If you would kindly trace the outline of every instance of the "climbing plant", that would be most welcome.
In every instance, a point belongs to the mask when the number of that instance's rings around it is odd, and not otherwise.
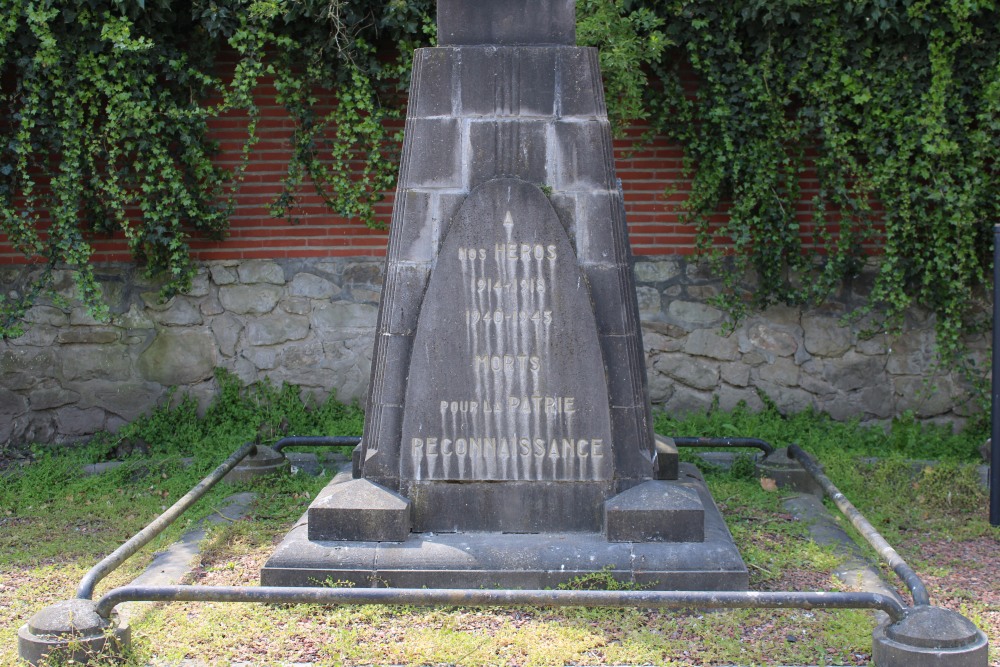
[[[577,17],[577,41],[580,45],[598,47],[609,116],[613,129],[620,134],[631,123],[648,120],[647,88],[649,83],[649,67],[660,60],[668,44],[663,29],[665,21],[649,6],[643,6],[632,0],[578,0],[576,5]]]
[[[617,131],[636,118],[682,144],[693,183],[683,208],[699,230],[699,250],[719,267],[728,289],[719,298],[735,316],[774,303],[817,304],[874,262],[871,298],[857,313],[874,329],[896,326],[912,303],[935,312],[942,357],[961,361],[961,334],[979,324],[973,304],[990,264],[990,226],[1000,219],[997,168],[1000,144],[1000,14],[992,0],[577,0],[578,40],[600,48],[610,116]],[[433,0],[118,0],[0,0],[0,231],[35,262],[20,290],[0,297],[0,335],[11,335],[32,300],[54,288],[55,268],[72,268],[81,296],[96,312],[102,309],[99,286],[88,263],[94,239],[107,232],[121,232],[149,273],[164,276],[164,296],[186,288],[192,272],[187,243],[193,233],[223,236],[243,167],[223,169],[214,162],[209,122],[222,114],[246,116],[245,160],[254,146],[257,84],[266,76],[296,123],[284,190],[271,205],[273,214],[288,216],[304,184],[311,181],[334,211],[375,224],[372,206],[395,179],[396,120],[402,113],[413,47],[432,43]],[[324,91],[332,91],[337,103],[324,108]],[[236,62],[220,66],[219,53]]]
[[[995,2],[975,0],[860,0],[856,1],[748,0],[727,3],[687,0],[655,2],[657,14],[666,20],[665,36],[677,47],[674,58],[658,62],[647,102],[655,111],[655,127],[683,144],[694,183],[685,207],[699,230],[699,248],[721,268],[728,290],[720,299],[735,315],[775,303],[818,304],[875,258],[874,280],[867,303],[855,312],[874,330],[898,327],[907,308],[916,303],[936,313],[938,351],[946,362],[964,364],[962,333],[978,326],[977,291],[991,266],[991,226],[1000,220],[997,164],[1000,151],[1000,19]],[[808,212],[796,208],[803,199],[812,202]],[[802,185],[811,179],[816,185],[805,192]]]
[[[230,174],[214,166],[206,133],[206,120],[225,109],[243,108],[251,117],[246,149],[252,145],[254,111],[250,94],[261,71],[260,55],[268,37],[250,14],[233,15],[229,37],[245,57],[228,88],[208,72],[213,35],[220,28],[211,15],[200,21],[190,15],[170,20],[168,0],[145,6],[94,2],[64,3],[3,0],[0,17],[0,67],[5,75],[1,89],[3,141],[0,145],[0,224],[13,246],[39,261],[24,292],[5,295],[0,303],[0,331],[9,332],[36,296],[51,288],[54,268],[65,266],[73,270],[80,297],[100,316],[104,308],[90,264],[93,234],[122,231],[134,255],[153,273],[165,274],[167,293],[185,288],[191,272],[186,240],[193,229],[217,237],[225,232],[228,211],[227,188],[239,178],[239,170]],[[208,101],[212,91],[225,93],[215,101]]]
[[[57,271],[70,271],[77,294],[97,317],[107,314],[90,260],[94,241],[109,233],[123,234],[135,259],[162,282],[162,297],[186,290],[193,273],[188,243],[193,233],[222,238],[254,143],[258,114],[253,93],[266,76],[296,123],[284,190],[271,206],[275,215],[287,215],[307,177],[335,211],[374,224],[372,205],[395,178],[388,120],[399,116],[413,48],[427,41],[432,0],[376,2],[361,0],[196,0],[186,3],[157,0],[0,0],[0,229],[14,247],[32,259],[16,289],[0,296],[0,336],[18,335],[25,312],[42,294],[57,299]],[[235,169],[218,166],[209,130],[211,120],[226,114],[247,119],[241,163]],[[332,90],[337,101],[332,110],[322,109],[319,91]]]

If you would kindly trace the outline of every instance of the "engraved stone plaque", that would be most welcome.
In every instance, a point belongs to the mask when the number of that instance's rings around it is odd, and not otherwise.
[[[453,220],[428,284],[413,345],[402,431],[401,477],[414,480],[515,480],[590,481],[610,479],[612,471],[610,413],[602,356],[588,287],[566,232],[544,193],[535,185],[516,179],[496,179],[474,189]]]

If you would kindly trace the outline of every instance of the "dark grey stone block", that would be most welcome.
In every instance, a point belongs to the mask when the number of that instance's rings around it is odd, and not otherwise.
[[[261,571],[261,584],[268,586],[294,585],[299,586],[320,586],[340,582],[346,582],[359,586],[370,586],[371,573],[376,572],[376,558],[379,542],[319,542],[309,540],[307,517],[305,514],[278,546]]]
[[[568,238],[544,194],[532,184],[512,179],[493,180],[473,192],[456,214],[429,282],[411,355],[401,447],[403,476],[415,480],[466,481],[592,481],[612,478],[607,384],[589,380],[605,376],[587,285],[581,279]]]
[[[558,114],[562,117],[597,118],[606,118],[607,114],[600,71],[598,52],[596,48],[577,48],[558,50],[558,78],[559,82],[558,103]]]
[[[415,50],[414,57],[408,111],[412,118],[421,118],[454,115],[452,90],[456,83],[454,69],[457,61],[449,50],[444,49],[427,48]]]
[[[387,271],[388,277],[382,298],[386,305],[382,309],[382,323],[385,328],[379,330],[380,335],[386,333],[410,337],[416,330],[424,292],[430,271],[429,266],[424,264],[398,264],[389,267]],[[408,347],[405,357],[386,358],[386,363],[395,363],[400,360],[409,361]]]
[[[393,263],[401,261],[412,262],[432,262],[437,252],[441,236],[439,229],[436,234],[432,221],[432,192],[428,190],[401,189],[396,193],[401,202],[395,206],[390,232],[389,262]]]
[[[459,49],[461,62],[460,67],[461,77],[460,116],[505,117],[509,116],[530,117],[553,117],[555,112],[556,69],[556,50],[549,48],[515,47],[509,48],[479,48],[468,47]]]
[[[679,482],[652,480],[633,487],[606,501],[605,506],[605,534],[609,542],[702,542],[704,538],[704,509],[697,491]]]
[[[361,478],[362,464],[362,458],[365,452],[364,445],[360,443],[351,450],[351,468],[352,478]]]
[[[390,488],[398,488],[399,468],[399,444],[403,410],[402,406],[368,402],[362,445],[364,449],[361,458],[361,474],[377,483]],[[378,378],[373,377],[373,383]]]
[[[388,261],[389,266],[402,262],[409,263],[432,264],[440,249],[440,245],[447,232],[449,223],[458,207],[465,198],[465,193],[447,193],[432,189],[424,190],[410,189],[400,191],[397,196],[401,198],[401,204],[395,207],[391,228]]]
[[[618,407],[611,408],[612,436],[614,442],[616,477],[622,479],[642,480],[651,478],[654,458],[652,425],[648,418],[649,412],[646,406]]]
[[[662,588],[725,589],[746,587],[746,569],[698,476],[680,472],[675,450],[655,450],[622,196],[617,186],[596,50],[571,47],[573,0],[506,0],[474,4],[469,0],[441,0],[442,47],[418,52],[379,317],[363,444],[354,459],[352,487],[337,485],[314,504],[307,523],[295,529],[261,575],[264,583],[302,585],[329,580],[365,585],[549,587],[607,567],[619,579]],[[403,540],[398,543],[350,539],[350,535]],[[703,530],[704,542],[665,542],[698,538]]]
[[[660,590],[746,590],[749,576],[722,518],[692,466],[684,465],[685,478],[697,489],[705,510],[705,542],[610,543],[599,533],[498,534],[481,532],[433,534],[413,534],[403,543],[308,541],[304,523],[298,524],[281,543],[261,572],[261,585],[309,586],[332,581],[350,582],[358,586],[549,589],[583,575],[608,572],[618,580]]]
[[[441,240],[447,235],[451,221],[460,207],[467,197],[467,192],[463,191],[458,193],[444,192],[438,192],[432,201],[433,205],[432,210],[433,219],[441,224]]]
[[[406,168],[401,170],[400,189],[425,187],[446,188],[464,188],[462,125],[458,118],[411,118],[406,121],[404,149]]]
[[[628,406],[641,405],[643,398],[639,373],[644,373],[644,368],[638,367],[639,363],[634,357],[634,336],[614,335],[603,335],[599,337],[607,368],[607,380],[610,400],[613,406]]]
[[[378,378],[378,384],[370,394],[369,406],[385,405],[402,406],[406,383],[406,377],[394,371],[398,364],[409,364],[413,340],[412,336],[403,334],[394,334],[383,331],[377,335],[373,359],[373,378]]]
[[[575,45],[575,0],[492,0],[488,3],[474,0],[438,0],[438,44],[442,46],[491,44],[515,46],[520,45]]]
[[[385,363],[385,367],[389,372],[398,363],[408,364],[411,356],[413,339],[411,335],[400,335],[384,334],[380,336],[383,353],[381,360]],[[405,377],[394,376],[388,377],[382,383],[382,391],[379,398],[382,405],[401,407],[404,403],[406,387]]]
[[[506,72],[501,72],[504,68],[504,58],[502,54],[509,54],[512,50],[489,47],[464,47],[451,49],[459,61],[460,82],[458,117],[494,117],[500,115],[500,110],[504,108],[505,101],[498,98],[498,78],[502,78],[509,73],[511,68],[507,67]]]
[[[679,456],[677,447],[673,439],[656,434],[654,434],[654,446],[655,460],[654,473],[655,479],[662,480],[674,480],[678,479],[679,471]]]
[[[308,539],[313,541],[330,540],[365,541],[381,542],[385,541],[402,542],[410,536],[410,500],[366,479],[352,479],[349,473],[341,473],[329,484],[308,508]]]
[[[553,169],[549,175],[549,183],[555,190],[612,190],[617,187],[613,171],[613,157],[611,144],[610,127],[607,120],[588,120],[557,122],[554,125],[554,144],[547,149],[552,153]]]
[[[488,120],[473,120],[469,125],[471,153],[470,157],[470,187],[474,188],[494,179],[512,177],[537,185],[548,184],[546,148],[546,123],[539,121]]]
[[[624,221],[618,214],[617,209],[620,199],[618,193],[604,191],[600,192],[584,192],[576,193],[576,210],[575,235],[579,260],[584,265],[614,266],[620,264],[627,256],[626,233]]]
[[[579,261],[579,251],[577,246],[576,231],[576,205],[578,193],[568,192],[554,191],[548,194],[549,200],[557,214],[558,218],[569,236],[571,243]]]
[[[600,532],[602,520],[601,511],[602,501],[608,494],[609,482],[589,483],[547,483],[508,481],[503,483],[466,482],[459,484],[445,484],[425,482],[413,482],[403,488],[414,502],[414,532],[442,532],[484,531],[502,533],[585,532]]]

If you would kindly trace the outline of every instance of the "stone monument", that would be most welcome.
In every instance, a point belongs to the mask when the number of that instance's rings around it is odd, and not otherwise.
[[[261,570],[264,585],[309,585],[340,580],[361,586],[546,588],[604,569],[620,580],[660,589],[743,589],[748,573],[696,469],[680,465],[670,442],[653,434],[622,194],[618,188],[596,49],[576,47],[574,0],[438,0],[438,47],[416,51],[404,143],[379,315],[365,429],[351,472],[336,476]]]

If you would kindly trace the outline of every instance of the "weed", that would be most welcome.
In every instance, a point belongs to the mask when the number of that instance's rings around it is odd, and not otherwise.
[[[347,405],[337,402],[334,391],[321,403],[313,395],[286,383],[278,387],[265,380],[246,386],[235,376],[222,369],[215,369],[215,380],[218,390],[214,398],[205,410],[204,417],[199,419],[197,402],[190,396],[177,397],[171,392],[166,400],[149,414],[129,424],[120,431],[116,442],[131,440],[147,443],[152,455],[211,456],[225,456],[244,443],[253,441],[268,445],[285,436],[336,435],[360,435],[363,425],[363,411],[356,405]]]
[[[927,509],[938,512],[965,513],[974,511],[986,505],[986,492],[980,483],[978,471],[974,466],[946,462],[936,466],[925,466],[920,472],[914,486],[918,501]]]
[[[563,590],[606,590],[611,591],[642,590],[647,587],[628,581],[622,581],[616,578],[611,566],[607,566],[595,572],[582,574],[558,585],[556,589]]]
[[[655,430],[667,436],[748,437],[760,438],[780,447],[794,442],[826,463],[829,457],[847,455],[851,457],[884,457],[892,455],[917,459],[941,459],[968,462],[978,462],[976,447],[985,440],[986,434],[976,429],[954,434],[948,428],[921,423],[911,414],[895,419],[887,432],[881,425],[864,426],[855,421],[837,422],[825,414],[810,410],[784,417],[774,408],[755,413],[742,405],[729,412],[714,409],[704,413],[693,413],[680,420],[664,412],[654,413]]]
[[[753,455],[742,452],[735,458],[729,471],[731,478],[738,480],[755,480],[758,476],[757,474],[756,461]]]
[[[355,587],[355,583],[348,580],[336,579],[331,577],[327,577],[321,581],[317,581],[315,585],[326,588],[351,588]]]
[[[244,388],[236,377],[219,370],[215,375],[220,390],[201,419],[195,399],[169,392],[164,402],[148,414],[123,427],[117,435],[102,434],[83,446],[63,449],[34,448],[35,462],[7,471],[0,487],[0,517],[18,525],[16,532],[0,526],[0,564],[35,562],[45,558],[72,556],[89,557],[103,556],[145,525],[204,477],[239,445],[260,438],[261,424],[287,424],[290,435],[360,434],[363,415],[358,407],[339,404],[333,396],[321,404],[288,384],[278,388],[264,382]],[[317,490],[318,480],[298,475],[245,485],[261,494],[262,501],[254,511],[257,521],[283,523],[295,519]],[[147,443],[142,461],[133,453],[121,466],[97,476],[83,475],[83,466],[112,457],[123,441]],[[221,484],[156,543],[177,535],[193,521],[210,512],[232,488]]]

